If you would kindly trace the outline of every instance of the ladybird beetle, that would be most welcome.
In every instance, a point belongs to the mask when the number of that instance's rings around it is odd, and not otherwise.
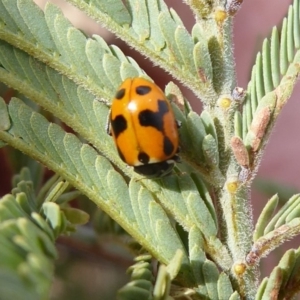
[[[180,161],[178,154],[179,148],[178,125],[175,118],[170,104],[163,92],[157,85],[143,78],[128,78],[120,86],[112,102],[107,129],[109,134],[113,136],[114,141],[121,159],[127,164],[134,167],[134,171],[141,175],[148,177],[161,177],[170,173],[175,163]]]

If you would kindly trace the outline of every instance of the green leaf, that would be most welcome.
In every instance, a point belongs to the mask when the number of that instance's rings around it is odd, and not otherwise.
[[[269,300],[271,296],[272,297],[275,297],[275,300],[278,297],[281,284],[282,276],[282,270],[278,267],[276,267],[272,272],[265,287],[264,292],[261,298],[263,300]]]
[[[243,139],[243,128],[244,130],[243,125],[242,116],[240,112],[236,110],[234,118],[234,122],[235,136],[239,137],[239,138]]]
[[[206,135],[205,128],[199,115],[198,116],[195,112],[191,112],[188,114],[187,121],[187,127],[189,132],[191,145],[186,145],[187,149],[185,150],[188,150],[192,152],[196,157],[198,161],[203,161],[204,155],[203,157],[202,147],[202,143],[205,136]],[[192,145],[192,150],[191,148]]]
[[[191,72],[189,69],[194,66],[193,52],[192,51],[194,44],[191,37],[185,28],[183,27],[178,26],[175,31],[175,40],[182,59],[184,63],[185,64],[181,67]],[[196,73],[196,70],[193,70],[193,73]]]
[[[52,39],[49,35],[49,31],[45,20],[44,15],[40,8],[33,1],[25,0],[18,0],[17,5],[19,12],[23,20],[24,24],[26,24],[29,30],[29,32],[24,26],[24,33],[30,32],[35,39],[39,42],[40,46],[45,47],[49,51],[55,51],[55,45]],[[34,16],[34,18],[31,17]]]
[[[159,64],[193,89],[196,94],[203,93],[203,91],[199,91],[197,87],[200,86],[195,65],[191,64],[192,50],[181,41],[186,41],[192,46],[192,39],[186,30],[181,20],[173,9],[168,9],[164,1],[147,0],[147,1],[126,0],[125,4],[132,19],[127,21],[125,26],[111,17],[103,13],[103,2],[92,1],[92,6],[84,0],[69,0],[67,1],[78,7],[95,20],[101,23],[140,52],[145,54],[153,61]]]
[[[89,215],[85,212],[79,209],[78,209],[70,207],[66,208],[62,208],[62,210],[67,220],[72,224],[77,225],[81,225],[86,224],[89,220]]]
[[[268,280],[266,277],[261,281],[261,282],[257,291],[255,298],[255,300],[261,300],[267,284]]]
[[[294,57],[294,51],[295,47],[294,43],[293,26],[294,20],[293,22],[294,14],[293,7],[291,4],[289,7],[287,21],[287,32],[292,34],[288,34],[287,37],[287,58],[289,63],[291,63],[293,61]]]
[[[47,234],[48,234],[48,237],[53,241],[55,240],[55,236],[53,231],[49,224],[40,214],[33,212],[31,215],[32,218],[37,225]]]
[[[248,86],[248,93],[243,105],[243,136],[245,137],[259,102],[263,99],[266,94],[276,89],[276,116],[290,96],[290,89],[294,84],[293,76],[297,77],[298,71],[293,68],[295,61],[298,61],[297,52],[295,54],[295,46],[299,44],[299,38],[296,34],[300,31],[296,24],[299,24],[299,5],[298,1],[294,1],[294,5],[289,8],[288,18],[284,18],[281,30],[280,38],[276,27],[273,28],[270,40],[265,40],[263,44],[262,54],[258,52],[256,59],[256,63],[252,70],[251,80]],[[282,75],[286,76],[286,72],[290,72],[288,76],[291,84],[289,89]],[[264,139],[268,138],[268,134],[264,134]],[[275,119],[271,123],[273,126]],[[286,91],[281,93],[282,90]]]
[[[176,219],[178,223],[185,228],[189,228],[193,225],[193,221],[189,216],[185,200],[180,188],[180,178],[175,175],[171,176],[168,176],[161,179],[161,184],[159,185],[152,181],[147,186],[151,191],[159,197],[161,204],[167,212],[171,213]]]
[[[200,286],[204,286],[199,292],[204,295],[207,295],[207,292],[204,283],[204,278],[202,272],[202,267],[206,258],[206,256],[204,250],[203,251],[204,245],[204,241],[200,229],[195,226],[194,226],[190,229],[189,234],[189,257],[191,265],[194,275],[196,279],[196,283]]]
[[[198,174],[193,173],[191,176],[193,180],[197,187],[199,194],[200,192],[201,197],[204,201],[204,202],[212,217],[215,223],[216,228],[218,223],[217,221],[217,217],[216,212],[213,202],[208,189],[201,178]]]
[[[273,84],[272,80],[271,61],[270,44],[268,39],[265,39],[263,44],[262,57],[262,62],[263,66],[262,68],[263,72],[263,76],[264,80],[263,79],[264,85],[264,89],[265,93],[267,93],[273,90],[274,87]]]
[[[34,209],[36,207],[32,207],[30,204],[30,202],[31,196],[27,197],[27,194],[26,194],[22,192],[15,192],[13,189],[13,193],[16,197],[16,200],[17,202],[25,213],[29,215],[30,215],[31,210],[32,208]],[[26,184],[25,182],[24,184]]]
[[[214,169],[218,169],[219,161],[219,155],[218,146],[216,141],[213,136],[209,134],[204,137],[202,145],[202,149],[205,160],[208,165]]]
[[[7,10],[4,4],[4,1],[1,1],[0,4],[0,18],[2,25],[6,24],[6,26],[10,28],[10,29],[13,33],[17,33],[18,31],[19,30],[17,25],[13,18]]]
[[[130,15],[123,1],[119,0],[117,0],[113,2],[108,2],[104,0],[96,0],[98,1],[92,0],[94,1],[86,1],[86,5],[88,5],[92,6],[94,10],[100,9],[97,12],[104,15],[106,18],[110,18],[115,22],[122,26],[130,24],[132,20]]]
[[[277,207],[279,199],[278,195],[274,195],[267,203],[263,209],[257,221],[254,232],[253,236],[253,240],[255,241],[264,234],[264,232],[269,221],[274,212]]]
[[[300,196],[299,194],[295,194],[297,195],[292,196],[280,209],[264,229],[264,234],[266,234],[272,230],[279,227],[281,225],[285,223],[285,219],[288,215],[290,213],[300,204]]]
[[[158,18],[159,26],[160,24],[161,31],[166,41],[167,47],[168,52],[167,53],[169,61],[174,63],[177,62],[182,66],[184,65],[184,61],[183,60],[179,49],[175,39],[174,34],[176,30],[178,25],[176,23],[173,19],[168,11],[164,11],[162,12],[161,12]]]
[[[197,226],[205,236],[216,236],[217,232],[217,229],[213,220],[210,213],[209,212],[203,201],[200,196],[193,193],[192,193],[188,196],[187,201],[189,213],[193,218],[195,223]]]
[[[117,300],[148,300],[151,294],[150,292],[143,288],[134,286],[133,284],[126,286],[119,290],[118,293]]]
[[[94,40],[86,38],[79,30],[74,28],[66,19],[58,8],[52,4],[47,3],[44,13],[30,0],[22,0],[11,2],[5,2],[8,12],[19,19],[19,27],[23,29],[24,33],[28,35],[26,40],[20,43],[19,36],[16,38],[12,31],[14,29],[9,27],[10,23],[6,24],[4,39],[15,47],[19,48],[28,53],[38,60],[45,63],[52,68],[74,80],[78,85],[83,86],[99,97],[109,99],[112,93],[124,78],[120,79],[120,67],[112,69],[115,64],[110,64],[116,62],[120,64],[119,59],[115,57],[113,49],[109,48],[102,38],[94,36]],[[138,68],[137,73],[141,75],[142,71],[130,57],[125,64],[130,65],[131,73]],[[103,66],[105,54],[109,54],[112,60],[106,59],[105,65]],[[104,76],[98,75],[101,71],[104,72]],[[30,7],[30,9],[23,9],[23,6]],[[111,76],[113,84],[107,77]],[[40,47],[34,47],[37,42]],[[22,18],[19,13],[20,8],[21,10]],[[115,80],[119,77],[119,81]],[[52,55],[54,51],[55,55]]]
[[[177,250],[174,256],[170,262],[167,266],[166,269],[169,274],[171,280],[174,280],[178,274],[179,271],[181,266],[184,255],[184,254],[181,250]]]
[[[296,265],[296,262],[297,256],[294,249],[289,249],[291,250],[286,251],[284,255],[281,259],[278,265],[283,271],[282,274],[283,275],[281,281],[282,279],[282,286],[281,290],[284,286],[286,286],[290,278],[291,273],[293,269]]]
[[[136,263],[127,270],[131,273],[131,281],[119,290],[118,293],[117,299],[123,300],[124,299],[149,299],[151,293],[153,289],[153,276],[151,272],[151,266],[150,262],[152,257],[148,255],[142,255],[135,258]]]
[[[236,291],[230,296],[229,300],[240,300],[241,298],[237,291]]]
[[[7,111],[7,107],[3,99],[3,98],[0,97],[0,130],[7,130],[9,129],[11,124],[9,118],[8,112]]]
[[[26,285],[24,284],[24,280],[18,276],[15,272],[8,269],[2,268],[1,267],[0,274],[0,279],[1,283],[0,288],[0,292],[2,299],[9,299],[22,300],[26,299],[39,300],[40,296],[38,292],[34,289],[28,289]]]
[[[136,0],[132,0],[128,2],[132,19],[131,25],[134,32],[137,36],[138,41],[142,43],[143,42],[149,37],[150,33],[149,22],[146,1],[144,0],[140,1]]]
[[[168,259],[168,261],[172,259],[178,249],[181,249],[184,254],[185,254],[185,250],[183,245],[174,229],[171,224],[169,219],[164,211],[156,202],[152,201],[150,204],[149,211],[151,222],[152,230],[155,231],[157,239],[161,242],[156,246],[160,248],[159,249],[161,254]],[[187,264],[187,256],[183,255],[183,260],[182,264]]]
[[[264,85],[264,75],[267,74],[268,74],[266,68],[269,68],[269,65],[267,61],[265,61],[265,65],[263,65],[263,60],[261,52],[260,51],[257,55],[255,64],[256,68],[255,71],[256,91],[256,98],[257,98],[259,102],[266,93]],[[254,110],[252,112],[253,114],[255,109],[253,106]],[[265,56],[267,56],[266,53]],[[265,70],[265,74],[264,72]]]
[[[200,116],[202,121],[205,128],[206,133],[211,135],[215,140],[218,145],[218,140],[217,131],[215,126],[214,121],[212,117],[208,112],[209,111],[203,110]]]
[[[232,286],[228,276],[224,273],[221,273],[219,277],[217,285],[219,298],[220,299],[224,298],[225,299],[229,299],[233,292]]]
[[[213,69],[208,48],[207,41],[203,39],[198,42],[194,47],[193,52],[194,61],[198,76],[199,76],[200,82],[203,84],[202,88],[205,92],[206,89],[212,89],[208,86],[213,82]],[[213,92],[215,91],[210,91]]]
[[[54,186],[53,187],[45,199],[45,202],[56,202],[56,201],[63,193],[66,189],[70,183],[61,181]]]
[[[212,261],[206,260],[203,265],[202,267],[202,271],[204,276],[205,283],[207,290],[208,295],[210,299],[218,299],[218,292],[217,285],[219,274],[219,272],[216,266]]]
[[[281,38],[280,45],[280,71],[282,75],[286,73],[288,66],[288,62],[287,43],[287,35],[288,37],[287,28],[287,18],[284,18],[283,21],[280,38]]]
[[[273,84],[274,87],[279,85],[280,79],[280,66],[279,61],[280,63],[279,52],[279,40],[278,31],[276,27],[273,27],[271,38],[270,51],[271,63],[271,67],[272,73],[271,71],[272,76]]]
[[[48,202],[49,203],[44,203],[42,207],[42,212],[45,216],[46,220],[50,223],[50,225],[55,233],[56,237],[62,232],[64,228],[63,227],[64,223],[63,218],[64,216],[61,214],[60,209],[58,205],[54,203]]]
[[[52,282],[53,270],[53,261],[57,254],[54,244],[54,239],[49,236],[53,235],[49,227],[45,230],[46,227],[42,228],[35,222],[37,214],[41,218],[36,212],[31,212],[32,208],[28,204],[26,207],[27,212],[25,212],[19,203],[24,207],[25,203],[24,193],[22,192],[15,197],[11,195],[7,195],[0,199],[0,241],[1,249],[0,262],[1,298],[6,299],[11,296],[15,299],[21,299],[17,293],[21,293],[22,297],[30,297],[27,299],[38,299],[45,298],[48,293]],[[31,186],[33,182],[27,181],[27,185]],[[16,201],[21,196],[23,200]],[[31,218],[31,214],[35,216],[35,218]],[[23,180],[19,183],[25,183]]]
[[[7,24],[12,25],[15,30],[16,28],[14,25],[16,24],[18,30],[22,32],[26,38],[31,38],[31,34],[28,27],[27,26],[24,22],[24,21],[17,6],[17,1],[13,1],[15,2],[13,4],[12,1],[4,0],[2,2],[4,7],[8,14],[9,15],[11,16],[14,22],[15,23],[10,22]],[[34,5],[31,0],[31,6],[32,4]]]
[[[224,82],[224,69],[222,51],[219,41],[218,42],[217,37],[213,36],[208,41],[208,48],[212,65],[213,77],[213,86],[216,93],[220,93],[222,86]]]
[[[149,17],[148,15],[149,21],[149,25],[151,29],[150,32],[151,37],[150,42],[153,46],[155,51],[161,51],[165,46],[166,42],[164,37],[160,29],[159,23],[157,21],[157,17],[159,14],[161,9],[162,11],[168,9],[166,5],[163,1],[149,0],[147,2],[146,0],[147,9],[149,12]]]

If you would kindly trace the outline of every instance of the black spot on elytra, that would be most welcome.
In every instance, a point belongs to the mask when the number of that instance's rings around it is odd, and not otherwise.
[[[152,111],[148,109],[144,110],[139,113],[139,121],[141,126],[145,126],[145,127],[149,126],[153,127],[162,132],[164,131],[163,125],[163,117],[169,110],[169,109],[166,102],[162,100],[158,100],[158,111],[156,112]]]
[[[166,156],[167,156],[171,155],[174,149],[174,147],[172,143],[168,137],[166,136],[164,136],[164,152]]]
[[[115,99],[120,100],[122,100],[123,96],[124,98],[125,93],[125,89],[123,88],[119,90],[118,90],[115,96]]]
[[[150,159],[149,155],[144,152],[140,152],[138,156],[138,160],[142,163],[144,164],[148,164]]]
[[[157,101],[158,105],[158,111],[156,112],[152,111],[148,109],[144,110],[139,113],[139,122],[141,126],[146,126],[144,127],[150,126],[155,128],[159,131],[164,135],[163,148],[164,154],[167,156],[171,155],[174,150],[174,146],[170,140],[165,134],[164,129],[164,115],[169,112],[169,108],[167,104],[164,100],[159,100]]]
[[[124,131],[126,130],[127,126],[127,122],[124,116],[120,115],[117,115],[115,119],[111,120],[111,124],[112,130],[116,138]]]
[[[151,87],[147,86],[139,86],[137,87],[136,88],[136,92],[137,94],[142,96],[147,94],[151,92]]]

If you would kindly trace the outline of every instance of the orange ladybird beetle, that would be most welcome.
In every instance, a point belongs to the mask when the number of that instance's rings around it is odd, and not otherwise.
[[[170,104],[163,92],[157,85],[143,78],[128,78],[120,86],[112,102],[107,129],[108,133],[113,136],[115,144],[121,159],[127,164],[134,167],[134,171],[141,175],[148,177],[161,177],[169,174],[174,166],[175,162],[179,162],[180,158],[177,154],[179,150],[178,124],[175,118]]]

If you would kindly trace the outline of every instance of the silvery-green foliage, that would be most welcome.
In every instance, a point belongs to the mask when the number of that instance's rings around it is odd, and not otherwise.
[[[274,27],[270,38],[265,40],[261,51],[257,55],[247,90],[236,87],[232,39],[232,22],[242,0],[220,1],[185,0],[195,14],[195,23],[190,34],[175,10],[167,8],[163,0],[88,0],[68,0],[165,70],[195,93],[205,108],[200,114],[194,112],[174,82],[167,85],[166,94],[171,101],[177,119],[181,122],[180,141],[182,161],[170,176],[155,180],[141,178],[122,162],[105,130],[109,104],[118,85],[128,77],[147,76],[134,60],[114,45],[109,45],[99,36],[87,37],[70,23],[55,5],[48,2],[43,12],[32,0],[0,0],[0,81],[18,91],[21,95],[6,101],[0,98],[0,147],[9,145],[23,152],[55,172],[53,178],[42,186],[37,195],[33,190],[37,176],[30,177],[27,169],[20,174],[11,193],[0,200],[0,282],[0,294],[9,299],[16,298],[11,286],[17,286],[15,292],[29,299],[46,299],[53,274],[53,261],[56,256],[54,242],[59,235],[75,230],[75,226],[87,222],[88,214],[65,205],[79,193],[68,190],[71,185],[91,200],[138,242],[147,253],[136,258],[136,262],[130,269],[131,281],[118,292],[119,299],[270,299],[270,295],[291,299],[299,290],[299,249],[288,251],[266,279],[258,281],[258,266],[261,258],[300,232],[299,195],[295,195],[277,211],[278,197],[274,195],[266,205],[253,230],[251,202],[249,191],[271,131],[278,115],[290,96],[299,72],[300,23],[299,14],[299,0],[295,0],[283,22],[280,32]],[[26,100],[24,96],[72,128],[74,133],[68,133],[60,125],[50,121],[42,113]],[[159,263],[158,270],[154,277],[151,262],[155,258]],[[30,271],[30,281],[24,281],[24,277]]]

